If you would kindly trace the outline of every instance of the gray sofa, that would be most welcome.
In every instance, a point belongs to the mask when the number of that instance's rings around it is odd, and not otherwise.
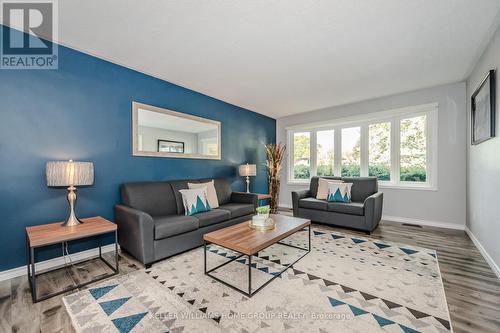
[[[345,182],[352,183],[351,196],[352,202],[348,203],[331,202],[316,199],[319,177],[312,177],[310,184],[310,189],[292,192],[293,214],[297,217],[306,218],[312,221],[331,225],[351,228],[364,231],[368,234],[376,228],[381,219],[383,203],[383,193],[378,191],[378,181],[376,177],[362,177],[350,178],[328,177],[321,177],[328,179],[340,179]]]
[[[258,198],[256,194],[237,192],[232,191],[229,181],[225,179],[214,179],[215,186],[220,207],[207,212],[199,213],[192,216],[185,216],[182,198],[179,190],[188,188],[187,182],[206,182],[212,179],[203,179],[199,180],[186,180],[163,182],[146,182],[128,183],[121,186],[122,205],[115,205],[115,220],[118,226],[118,239],[121,249],[129,253],[148,267],[154,262],[199,246],[203,244],[202,236],[206,233],[248,220],[253,215],[258,204]]]

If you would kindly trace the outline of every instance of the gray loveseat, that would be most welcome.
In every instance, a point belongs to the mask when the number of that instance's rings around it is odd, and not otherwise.
[[[316,199],[319,177],[312,177],[310,184],[310,189],[292,192],[293,214],[297,217],[306,218],[312,221],[332,225],[351,228],[364,231],[368,234],[376,228],[381,219],[383,203],[383,193],[378,191],[378,181],[376,177],[362,177],[350,178],[328,177],[321,177],[328,179],[340,179],[345,182],[352,183],[351,196],[352,202],[348,203],[331,202]]]
[[[130,183],[122,185],[121,190],[122,205],[115,205],[115,220],[118,226],[118,239],[121,249],[129,253],[148,267],[154,262],[199,246],[203,244],[203,234],[247,220],[253,215],[258,204],[258,198],[256,194],[237,192],[232,191],[229,181],[225,179],[213,179],[220,207],[207,212],[199,213],[192,216],[185,216],[182,198],[179,190],[188,188],[187,183],[207,182],[212,179],[202,179],[200,180],[187,180],[163,182],[146,182]]]

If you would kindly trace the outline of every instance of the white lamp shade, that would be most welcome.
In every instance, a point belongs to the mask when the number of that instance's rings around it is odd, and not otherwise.
[[[256,165],[254,164],[245,164],[239,166],[239,172],[240,176],[256,176]]]
[[[94,170],[92,162],[76,162],[69,160],[71,161],[52,161],[46,163],[46,172],[47,186],[79,186],[92,185],[94,181]]]

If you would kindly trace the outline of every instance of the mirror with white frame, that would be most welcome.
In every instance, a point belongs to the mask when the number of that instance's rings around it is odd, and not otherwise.
[[[133,151],[134,156],[172,157],[183,158],[212,159],[221,159],[221,123],[216,121],[169,110],[136,102],[132,102],[132,109],[133,127],[132,125]]]

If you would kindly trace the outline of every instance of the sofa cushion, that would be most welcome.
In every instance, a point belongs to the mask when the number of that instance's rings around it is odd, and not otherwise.
[[[327,204],[327,210],[333,212],[346,214],[353,215],[358,215],[363,216],[364,214],[364,204],[359,202],[342,203],[340,202],[331,202]]]
[[[209,179],[187,180],[171,181],[170,183],[176,197],[177,201],[178,214],[184,214],[184,209],[182,201],[182,197],[179,190],[184,189],[188,189],[188,183],[205,183],[214,180],[214,185],[216,192],[219,205],[225,204],[230,202],[231,198],[232,190],[230,182],[226,179],[222,178]]]
[[[177,214],[179,215],[183,215],[185,214],[184,205],[182,198],[182,194],[178,191],[185,189],[189,189],[187,180],[179,180],[177,181],[171,181],[170,184],[174,193],[175,198],[176,200]],[[191,182],[198,182],[196,181],[188,181]]]
[[[155,230],[154,235],[155,240],[163,239],[180,234],[198,229],[199,227],[199,223],[198,219],[192,216],[176,215],[169,215],[171,216],[154,217],[154,226]]]
[[[207,190],[205,186],[201,188],[187,189],[178,191],[182,194],[183,205],[184,204],[185,215],[193,215],[197,213],[210,211],[211,209],[207,199]]]
[[[322,200],[310,197],[299,200],[299,207],[304,208],[320,210],[325,210],[326,212],[328,203],[326,200]]]
[[[209,203],[211,208],[214,209],[219,207],[219,204],[214,184],[214,180],[212,180],[208,182],[198,183],[188,182],[188,186],[190,190],[191,189],[206,187],[207,189],[207,199]]]
[[[318,184],[316,198],[317,199],[323,200],[327,200],[329,189],[329,184],[332,183],[342,183],[342,180],[336,179],[327,179],[320,177],[318,180]]]
[[[353,177],[351,178],[341,178],[344,182],[353,184],[351,190],[351,197],[352,201],[360,202],[364,202],[366,198],[378,192],[378,181],[376,177]]]
[[[219,205],[222,205],[230,202],[232,190],[230,182],[226,179],[222,178],[217,178],[215,179],[214,180],[214,184],[218,199]],[[200,180],[200,182],[204,182],[208,180]]]
[[[231,215],[231,218],[234,218],[255,213],[255,210],[253,204],[237,203],[229,203],[221,206],[219,207],[222,209],[230,211]]]
[[[326,180],[331,180],[342,181],[342,178],[338,177],[334,177],[324,176],[321,177],[315,176],[311,178],[310,185],[310,195],[315,198],[317,197],[318,191],[319,182],[319,178],[322,178]]]
[[[352,194],[351,200],[359,202],[363,202],[366,198],[375,193],[378,192],[378,181],[376,177],[352,177],[348,178],[330,177],[320,177],[329,180],[341,180],[346,183],[353,183],[352,189],[351,196]],[[310,185],[310,195],[315,198],[317,195],[319,181],[319,177],[316,176],[311,178]]]
[[[231,215],[230,211],[224,210],[219,208],[210,211],[197,214],[193,215],[193,217],[197,218],[199,221],[199,226],[200,228],[221,222],[231,219]]]
[[[330,202],[342,202],[347,203],[351,202],[351,188],[353,184],[351,183],[329,183],[328,186],[328,190],[327,201]]]
[[[176,200],[171,185],[166,182],[136,182],[134,183],[126,183],[121,186],[121,196],[123,204],[130,207],[144,212],[152,216],[164,216],[177,214]]]

